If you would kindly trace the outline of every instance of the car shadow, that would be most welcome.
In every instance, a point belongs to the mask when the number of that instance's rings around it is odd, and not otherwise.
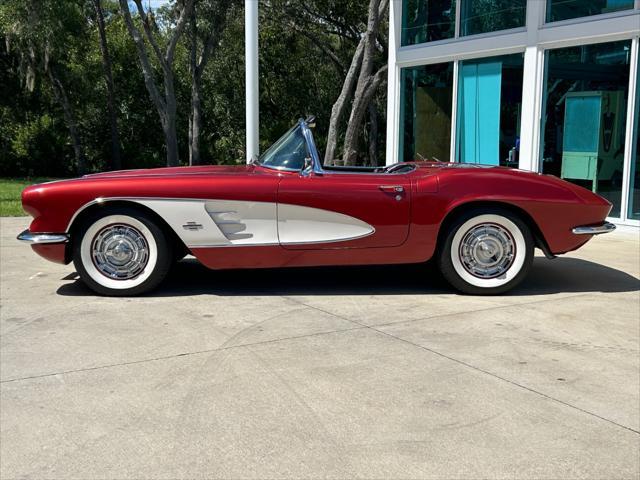
[[[415,265],[293,268],[277,269],[209,270],[192,258],[187,258],[177,264],[160,287],[145,296],[152,297],[170,297],[202,295],[237,296],[294,295],[393,295],[454,293],[431,262]],[[640,280],[622,271],[585,260],[565,257],[551,261],[537,256],[530,272],[522,284],[505,295],[514,296],[544,295],[563,292],[627,292],[640,290]],[[95,296],[73,273],[64,279],[76,281],[62,285],[57,291],[58,295],[73,296]]]

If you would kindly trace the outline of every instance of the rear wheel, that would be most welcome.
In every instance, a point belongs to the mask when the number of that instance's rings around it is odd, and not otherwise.
[[[480,295],[487,295],[504,293],[520,283],[527,274],[532,263],[534,252],[534,242],[530,229],[523,220],[511,212],[500,209],[475,209],[464,213],[455,219],[446,232],[437,258],[440,269],[446,280],[455,288],[465,293]]]
[[[91,289],[100,294],[111,296],[129,296],[145,293],[153,289],[163,280],[170,268],[173,257],[171,244],[163,231],[148,214],[134,209],[119,208],[100,211],[85,220],[79,230],[74,245],[73,258],[74,264],[81,278]]]

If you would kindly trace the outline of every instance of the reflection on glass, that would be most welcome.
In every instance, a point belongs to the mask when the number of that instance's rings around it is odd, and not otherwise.
[[[628,218],[638,220],[640,220],[640,132],[640,74],[637,78],[635,114],[635,125],[633,131],[634,138],[633,141],[634,149],[632,153],[629,200]]]
[[[547,0],[546,17],[546,22],[552,22],[595,15],[630,9],[634,9],[634,0]]]
[[[435,159],[448,162],[450,157],[453,68],[453,63],[445,63],[432,65],[402,69],[401,80],[401,86],[400,161],[425,160]]]
[[[304,167],[305,159],[307,155],[306,141],[303,134],[300,126],[295,126],[286,133],[269,148],[259,159],[260,164],[270,168],[300,170]]]
[[[625,131],[629,77],[630,41],[616,42],[551,50],[546,53],[545,103],[542,154],[543,173],[550,173],[588,188],[608,199],[614,205],[610,216],[619,217],[623,174]]]
[[[402,5],[402,26],[401,45],[404,46],[452,38],[455,36],[455,0],[403,0]]]
[[[491,32],[525,26],[526,15],[526,0],[461,0],[461,36]]]
[[[456,148],[456,160],[465,163],[478,163],[518,167],[520,121],[522,98],[523,64],[524,58],[523,54],[510,55],[477,60],[464,61],[460,63],[457,103]]]

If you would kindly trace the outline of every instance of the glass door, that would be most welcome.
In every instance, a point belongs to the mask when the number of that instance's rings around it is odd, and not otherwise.
[[[456,125],[456,161],[464,163],[476,163],[517,167],[520,141],[520,120],[522,100],[523,53],[476,60],[463,61],[459,64]]]
[[[621,217],[622,188],[624,181],[624,157],[630,70],[631,40],[555,49],[546,51],[545,92],[543,102],[541,158],[542,171],[583,186],[601,195],[613,204],[611,217]]]

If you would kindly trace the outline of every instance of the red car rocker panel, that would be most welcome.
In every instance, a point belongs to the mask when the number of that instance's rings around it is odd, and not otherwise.
[[[312,120],[301,121],[250,165],[183,167],[101,173],[28,187],[22,194],[23,208],[34,218],[29,229],[18,236],[43,257],[63,264],[73,261],[82,279],[99,294],[132,295],[149,291],[160,283],[173,263],[189,252],[208,268],[238,268],[417,263],[434,258],[450,284],[466,293],[501,293],[514,286],[525,276],[537,246],[550,258],[578,248],[596,234],[612,231],[615,227],[604,221],[612,205],[586,189],[551,176],[493,166],[422,162],[410,162],[381,167],[323,167],[311,134]]]

